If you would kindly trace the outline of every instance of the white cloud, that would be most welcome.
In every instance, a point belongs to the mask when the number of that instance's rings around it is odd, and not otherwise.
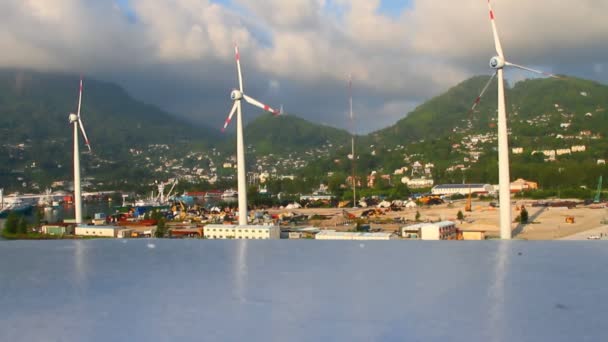
[[[87,70],[101,78],[122,73],[133,75],[116,78],[141,97],[169,108],[195,112],[202,106],[224,110],[226,98],[216,96],[234,85],[233,42],[240,44],[248,89],[261,94],[267,92],[295,112],[341,124],[340,113],[334,118],[326,117],[344,110],[344,85],[351,72],[358,87],[365,90],[359,100],[373,117],[364,124],[369,130],[393,122],[416,104],[477,73],[488,72],[487,62],[494,52],[486,2],[479,0],[441,1],[417,0],[401,14],[386,16],[379,12],[380,0],[234,0],[230,8],[210,0],[129,0],[128,11],[113,1],[57,0],[3,0],[0,7],[0,66],[72,71]],[[571,1],[544,0],[538,1],[512,0],[494,0],[498,27],[507,57],[516,63],[527,64],[560,73],[584,70],[605,82],[606,74],[593,67],[604,64],[608,53],[608,23],[601,14],[608,11],[608,2],[591,0]],[[138,84],[136,74],[154,79],[155,95],[146,95],[151,86]],[[192,85],[192,90],[183,89],[178,100],[169,98],[176,85]],[[306,107],[294,108],[294,104],[304,103]]]

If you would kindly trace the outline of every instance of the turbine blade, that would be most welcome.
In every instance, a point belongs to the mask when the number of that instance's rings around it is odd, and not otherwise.
[[[83,84],[82,75],[80,78],[79,91],[79,95],[77,112],[77,116],[80,117],[81,108],[81,104],[83,89]]]
[[[243,98],[244,98],[246,102],[260,108],[273,114],[274,115],[278,115],[281,113],[280,112],[248,96],[244,94],[243,93]]]
[[[238,46],[235,42],[235,56],[237,67],[238,78],[239,84],[239,88],[242,93],[243,91],[243,84],[241,68],[240,61],[240,55],[238,47]]]
[[[496,73],[494,73],[490,78],[483,88],[480,94],[475,100],[470,110],[473,111],[479,104],[483,96],[496,76]]]
[[[228,125],[230,124],[231,120],[237,109],[237,102],[239,101],[235,101],[231,110],[227,118],[221,131],[224,132]]]
[[[352,74],[349,74],[349,98],[350,112],[350,116],[351,122],[353,119],[353,107],[352,88]]]
[[[495,21],[495,17],[493,9],[491,5],[490,0],[488,0],[488,5],[490,18],[492,27],[495,45],[496,51],[499,57],[503,58],[504,60],[504,55],[499,37]]]
[[[91,146],[84,128],[82,121],[80,117],[78,117],[78,124],[82,133],[83,136],[85,140],[85,144],[86,144],[90,152],[91,150]]]
[[[509,62],[505,62],[505,65],[511,66],[517,68],[535,73],[549,77],[556,78],[556,79],[560,79],[562,78],[558,76],[553,74],[541,71],[523,66],[515,64]]]

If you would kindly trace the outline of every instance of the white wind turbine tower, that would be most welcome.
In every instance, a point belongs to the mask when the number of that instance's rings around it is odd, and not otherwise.
[[[226,129],[235,113],[237,113],[237,162],[238,184],[239,225],[247,225],[247,206],[246,183],[246,175],[243,130],[242,109],[241,100],[243,99],[248,103],[271,113],[275,115],[279,115],[279,111],[275,110],[268,106],[244,94],[243,89],[243,83],[238,46],[235,43],[235,55],[237,67],[237,72],[239,85],[239,89],[234,89],[231,93],[231,98],[234,102],[233,106],[224,124],[222,131]]]
[[[501,239],[511,239],[511,213],[510,190],[509,160],[508,137],[507,121],[504,82],[504,67],[507,66],[517,68],[542,75],[557,78],[557,76],[506,61],[496,27],[494,12],[491,5],[490,0],[488,0],[488,7],[495,45],[497,55],[491,58],[489,65],[497,71],[490,79],[484,87],[480,95],[474,102],[472,109],[476,107],[495,76],[498,76],[498,131],[499,187],[500,225],[500,231]]]
[[[79,135],[79,128],[85,140],[85,142],[90,152],[91,149],[89,141],[83,126],[80,114],[81,109],[83,86],[83,82],[81,77],[80,81],[78,105],[77,114],[71,113],[69,115],[69,120],[70,124],[73,124],[73,134],[74,144],[73,149],[74,157],[74,194],[75,216],[75,223],[78,225],[82,223],[82,202],[81,191],[80,166]]]

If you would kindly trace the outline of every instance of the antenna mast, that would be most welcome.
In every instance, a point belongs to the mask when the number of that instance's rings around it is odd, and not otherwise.
[[[349,98],[350,112],[351,134],[351,145],[352,167],[352,178],[353,200],[353,208],[357,208],[356,193],[356,176],[355,169],[356,171],[355,164],[356,160],[355,151],[355,128],[353,112],[352,84],[352,75],[349,75]]]

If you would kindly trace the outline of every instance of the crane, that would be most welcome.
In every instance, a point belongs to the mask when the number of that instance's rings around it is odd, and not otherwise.
[[[465,206],[465,211],[467,212],[471,212],[472,210],[472,200],[471,187],[469,184],[469,193],[466,205]]]
[[[593,203],[600,203],[600,198],[602,187],[602,180],[603,180],[601,175],[600,174],[598,181],[598,185],[597,190]]]

